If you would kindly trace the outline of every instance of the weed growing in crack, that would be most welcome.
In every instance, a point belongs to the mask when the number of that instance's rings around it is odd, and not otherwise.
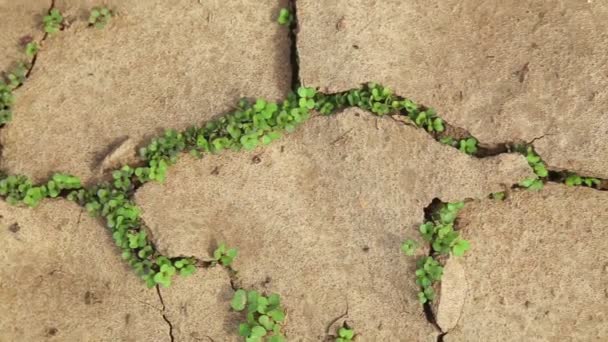
[[[432,251],[431,255],[418,260],[416,274],[416,283],[421,286],[421,290],[418,295],[419,301],[424,304],[428,301],[434,300],[435,296],[433,285],[440,280],[443,273],[443,268],[436,258],[441,255],[447,255],[462,256],[470,247],[469,242],[461,237],[458,231],[454,230],[454,223],[457,217],[458,213],[464,206],[464,202],[443,203],[438,210],[431,215],[431,220],[425,222],[418,228],[424,240],[430,243]],[[414,247],[416,243],[412,240],[407,240],[402,244],[401,248],[404,253],[409,256],[413,256],[415,251]]]
[[[178,273],[183,276],[191,275],[196,270],[194,258],[169,258],[158,253],[150,242],[141,221],[139,208],[130,200],[127,192],[133,190],[133,184],[130,178],[134,173],[133,169],[124,166],[122,169],[113,173],[114,181],[112,185],[103,185],[85,189],[74,190],[67,195],[68,199],[76,202],[85,207],[91,216],[103,216],[107,226],[111,231],[115,243],[122,251],[122,258],[132,266],[139,277],[151,288],[158,284],[166,287],[170,286],[173,276]]]
[[[155,139],[146,147],[140,150],[141,157],[149,162],[147,166],[135,169],[135,173],[143,183],[150,180],[164,181],[168,166],[175,163],[179,154],[188,149],[193,155],[200,155],[204,153],[219,153],[227,149],[238,151],[243,149],[252,150],[261,145],[266,145],[280,138],[284,132],[293,132],[297,126],[309,118],[311,107],[315,107],[314,97],[316,93],[312,88],[301,87],[298,91],[298,95],[291,93],[286,100],[281,103],[277,103],[259,99],[252,103],[244,99],[239,102],[236,111],[206,124],[202,127],[192,127],[183,132],[177,132],[173,130],[167,130],[163,136]]]
[[[34,41],[30,41],[32,42],[28,42],[25,47],[25,54],[30,58],[32,58],[38,53],[39,49],[38,43]]]
[[[547,178],[549,174],[545,164],[540,157],[534,150],[532,146],[518,145],[514,147],[514,149],[525,156],[528,163],[535,173],[535,177],[530,177],[523,180],[519,183],[519,185],[530,190],[538,191],[542,189],[544,184],[543,180]]]
[[[416,283],[423,289],[418,294],[419,301],[423,304],[429,301],[433,301],[436,297],[433,284],[441,280],[443,273],[443,268],[437,260],[429,256],[427,256],[417,261],[416,278]]]
[[[40,185],[35,185],[27,177],[19,175],[16,176],[12,175],[0,180],[0,196],[5,197],[8,203],[13,205],[21,203],[31,207],[37,206],[43,198],[56,198],[64,190],[69,190],[81,188],[80,180],[76,177],[66,174],[58,173],[53,175],[51,179],[46,184]]]
[[[64,19],[61,13],[58,9],[51,9],[48,15],[44,16],[43,19],[44,31],[49,34],[53,34],[58,32],[62,28],[62,24]]]
[[[279,13],[279,15],[277,19],[277,22],[281,25],[288,26],[292,23],[294,18],[293,17],[292,13],[286,8],[282,8]]]
[[[338,331],[338,336],[335,340],[335,342],[344,342],[353,341],[355,334],[354,329],[350,328],[345,324],[344,326],[339,328]]]
[[[89,25],[99,29],[103,29],[109,22],[112,16],[112,12],[106,7],[95,7],[91,10],[88,21]]]
[[[225,267],[230,267],[234,260],[238,254],[238,250],[235,248],[228,248],[224,243],[220,243],[220,244],[213,254],[212,265],[216,265],[218,263]]]
[[[490,195],[490,198],[495,200],[504,201],[506,197],[506,193],[504,192],[495,192]]]
[[[477,145],[478,141],[474,138],[467,138],[459,141],[459,149],[460,151],[470,155],[474,155],[478,150]]]
[[[256,291],[247,291],[240,289],[235,292],[231,305],[233,310],[246,313],[246,321],[240,324],[238,330],[239,335],[245,337],[245,340],[249,342],[265,341],[272,342],[282,342],[287,341],[281,332],[281,326],[285,319],[285,313],[281,305],[280,296],[277,294],[272,294],[267,297],[262,295]]]
[[[571,186],[579,186],[583,185],[589,187],[595,187],[599,186],[601,183],[600,179],[589,177],[583,177],[577,174],[571,173],[566,177],[565,182],[566,185]]]

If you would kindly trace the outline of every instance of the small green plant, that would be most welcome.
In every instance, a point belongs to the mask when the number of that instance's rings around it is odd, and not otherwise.
[[[439,141],[440,143],[454,147],[458,146],[459,144],[460,143],[453,138],[454,137],[447,136],[439,139]]]
[[[444,203],[431,216],[431,220],[427,221],[420,225],[419,230],[424,240],[430,243],[433,252],[431,256],[427,256],[417,261],[416,281],[419,286],[421,286],[421,290],[418,295],[419,300],[422,304],[435,299],[435,293],[432,285],[441,280],[443,269],[435,257],[441,255],[447,255],[462,256],[466,251],[470,249],[470,243],[462,238],[459,233],[453,228],[459,211],[463,208],[465,202],[456,202],[452,203]],[[414,256],[417,245],[414,240],[408,240],[400,247],[404,253],[409,256]]]
[[[590,187],[599,186],[601,183],[600,179],[588,177],[583,177],[579,175],[572,173],[567,176],[565,180],[565,184],[569,186],[579,186],[584,185],[588,187]]]
[[[26,55],[30,58],[32,58],[38,53],[39,49],[38,43],[34,41],[30,41],[32,42],[28,42],[25,47],[25,51]]]
[[[280,301],[280,296],[277,294],[272,294],[267,297],[262,295],[256,291],[247,291],[240,289],[235,292],[231,305],[232,309],[238,312],[246,312],[246,321],[240,324],[238,330],[239,335],[245,337],[245,341],[252,342],[264,341],[271,342],[282,342],[286,341],[281,332],[281,325],[285,319],[285,314]]]
[[[280,25],[282,25],[286,26],[290,25],[293,20],[293,16],[289,10],[285,8],[282,8],[279,13],[278,19],[277,20]]]
[[[345,326],[338,328],[338,336],[335,341],[336,342],[344,342],[353,341],[355,334],[354,330],[346,326]]]
[[[492,199],[501,201],[505,200],[506,196],[506,193],[504,192],[494,192],[496,193],[492,193],[490,196]]]
[[[218,247],[213,254],[213,264],[219,263],[225,267],[229,267],[237,256],[239,251],[235,248],[230,248],[230,249],[226,247],[225,243],[220,243]]]
[[[465,153],[470,155],[474,155],[478,150],[477,145],[478,141],[474,138],[467,138],[459,141],[459,150]]]
[[[106,7],[94,7],[91,11],[88,21],[89,25],[99,29],[103,29],[109,22],[112,16],[112,12]]]
[[[413,256],[419,246],[417,242],[411,239],[407,239],[401,246],[401,249],[403,253],[409,256]]]
[[[44,16],[43,21],[44,27],[44,31],[49,34],[53,34],[57,32],[62,28],[62,24],[64,19],[61,13],[58,9],[51,9],[48,15]]]
[[[417,261],[416,278],[416,283],[423,289],[418,294],[419,301],[423,304],[429,301],[433,301],[435,298],[435,292],[433,286],[433,284],[441,280],[443,273],[443,267],[439,263],[439,262],[432,257],[426,256]]]
[[[542,180],[548,177],[548,171],[545,164],[531,146],[518,145],[520,146],[515,146],[515,150],[524,155],[528,163],[532,168],[536,176],[527,178],[518,183],[519,185],[534,191],[541,190],[544,184]]]

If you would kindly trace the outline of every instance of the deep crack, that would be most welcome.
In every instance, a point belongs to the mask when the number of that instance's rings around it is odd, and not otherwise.
[[[301,83],[300,77],[299,58],[297,46],[297,36],[299,27],[297,13],[297,9],[296,0],[289,0],[289,7],[291,11],[292,15],[292,20],[289,27],[290,51],[291,77],[291,89],[295,92]]]
[[[164,320],[169,326],[169,333],[170,341],[173,342],[175,341],[173,333],[173,326],[172,324],[165,314],[165,310],[166,308],[162,295],[160,291],[159,285],[154,286],[156,287],[157,292],[161,305],[162,305],[161,314]]]

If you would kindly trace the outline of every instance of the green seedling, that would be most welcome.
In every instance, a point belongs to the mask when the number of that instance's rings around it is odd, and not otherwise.
[[[335,341],[336,342],[344,342],[353,341],[355,334],[354,330],[344,326],[345,327],[340,327],[338,330],[338,336]]]
[[[278,19],[277,20],[280,25],[282,25],[286,26],[290,25],[293,20],[293,17],[291,13],[288,9],[284,8],[282,8],[279,13]]]
[[[239,335],[244,337],[246,341],[251,342],[265,341],[270,342],[285,342],[286,340],[281,331],[281,326],[285,319],[285,313],[280,302],[280,296],[276,294],[272,294],[267,297],[262,295],[256,291],[246,291],[240,288],[235,293],[230,305],[234,311],[246,313],[246,321],[240,324],[238,330]]]
[[[470,155],[474,155],[478,150],[477,145],[478,141],[474,138],[467,138],[459,141],[459,150],[465,153]]]
[[[600,186],[601,182],[600,180],[596,178],[586,177],[581,177],[580,175],[574,174],[569,174],[566,178],[565,180],[565,184],[569,186],[579,186],[584,185],[588,187]]]
[[[25,51],[26,55],[30,58],[32,58],[38,53],[39,49],[38,43],[33,41],[32,42],[28,42],[25,47]]]
[[[501,201],[505,200],[506,196],[506,193],[504,192],[494,192],[496,193],[492,193],[490,196],[492,199]]]
[[[419,286],[421,286],[421,290],[418,295],[419,301],[423,304],[429,301],[433,301],[435,297],[435,293],[433,288],[433,284],[441,280],[443,269],[439,263],[435,258],[438,255],[447,255],[462,256],[470,247],[470,243],[462,238],[454,226],[458,213],[464,206],[464,202],[455,202],[442,204],[437,211],[431,215],[431,220],[427,221],[420,225],[419,230],[424,240],[430,243],[433,252],[433,256],[428,256],[421,259],[417,262],[416,281]],[[401,248],[406,255],[412,256],[415,254],[416,242],[410,239],[406,241]]]
[[[527,188],[530,190],[537,191],[542,189],[544,184],[542,180],[548,178],[548,171],[544,163],[539,156],[535,152],[531,146],[525,146],[521,145],[519,146],[515,146],[515,150],[525,155],[527,161],[530,166],[533,170],[536,176],[527,178],[519,182],[520,186]]]
[[[418,294],[419,301],[423,304],[429,301],[433,301],[435,298],[435,292],[433,286],[433,284],[441,280],[443,273],[443,267],[439,263],[439,262],[432,257],[427,256],[417,261],[416,278],[416,283],[423,289]]]
[[[228,249],[224,243],[221,243],[218,247],[213,254],[213,264],[219,263],[225,267],[229,267],[237,256],[239,251],[235,248]]]
[[[61,13],[58,9],[51,9],[48,15],[44,16],[43,21],[44,27],[44,31],[49,34],[53,34],[57,32],[62,28],[62,24],[64,19]]]
[[[459,145],[459,142],[457,141],[453,138],[448,136],[449,137],[444,137],[440,138],[439,142],[443,144],[455,147]]]
[[[109,22],[112,16],[112,12],[106,7],[95,7],[91,10],[88,21],[89,25],[99,29],[103,29]]]
[[[401,246],[401,249],[405,254],[409,256],[413,256],[419,246],[417,242],[411,239],[407,239]]]

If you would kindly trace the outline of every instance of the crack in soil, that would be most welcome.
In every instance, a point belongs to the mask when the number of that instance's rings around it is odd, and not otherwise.
[[[29,66],[25,76],[26,79],[29,78],[33,70],[37,60],[38,55],[40,52],[39,50],[32,58],[29,64]],[[42,46],[42,44],[47,38],[49,34],[45,31],[44,34],[40,41],[38,43],[39,46]],[[50,13],[55,7],[55,0],[51,0],[51,3],[49,9],[47,10],[47,14],[51,14]],[[21,87],[23,84],[18,87],[17,88]]]
[[[155,285],[156,289],[160,302],[162,306],[161,314],[163,318],[163,319],[169,326],[169,332],[170,342],[174,342],[173,328],[173,324],[170,321],[165,314],[165,311],[166,307],[160,290],[159,285]]]
[[[299,25],[298,26],[297,9],[296,0],[289,0],[288,6],[291,10],[292,16],[292,20],[289,27],[290,53],[291,75],[292,78],[291,83],[291,87],[295,92],[301,83],[300,76],[299,57],[297,45],[297,37]]]

